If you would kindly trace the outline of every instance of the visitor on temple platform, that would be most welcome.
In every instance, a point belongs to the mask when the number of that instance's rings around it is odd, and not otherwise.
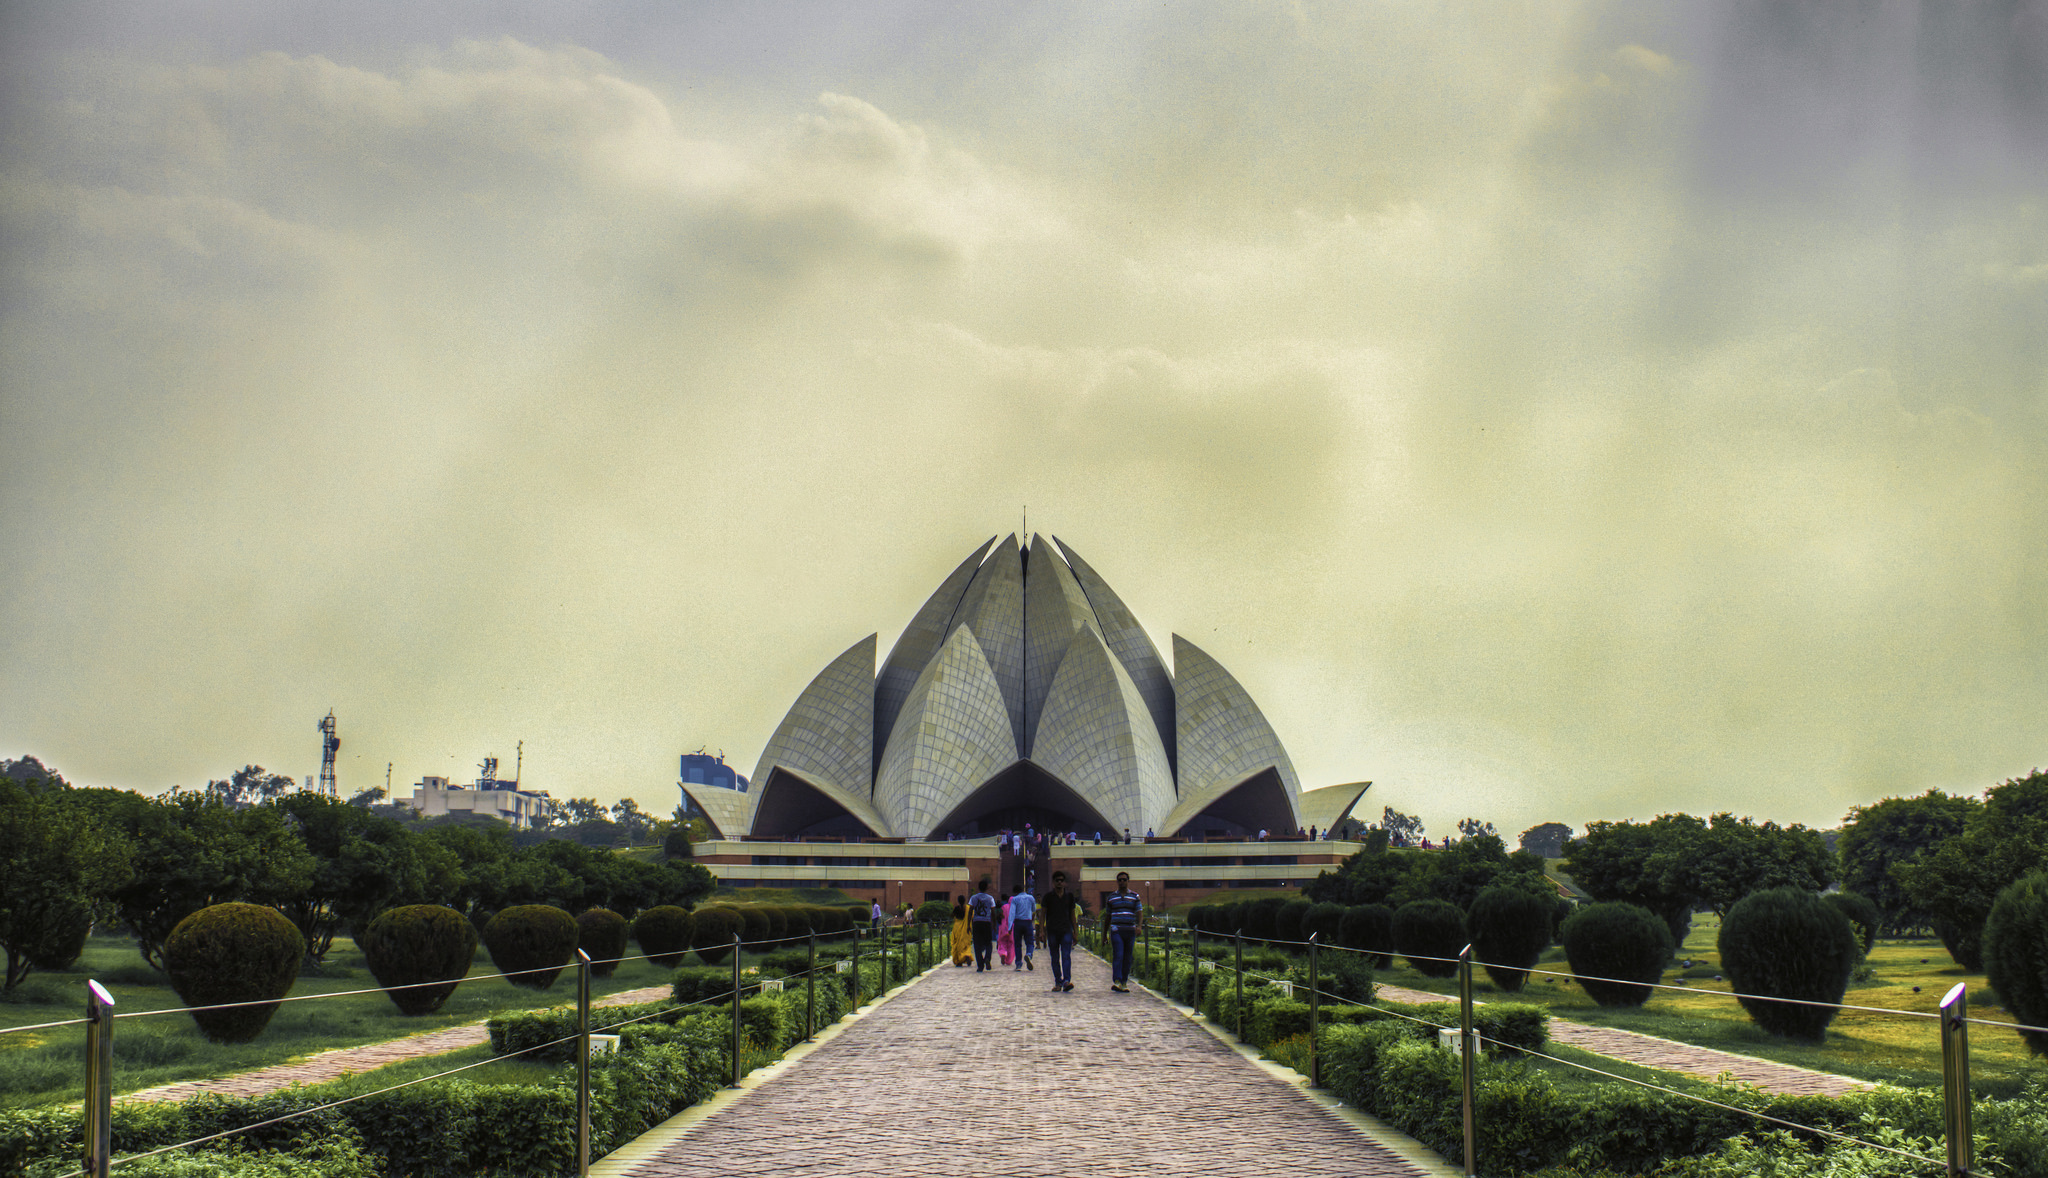
[[[1044,935],[1054,976],[1052,990],[1056,992],[1072,991],[1071,971],[1077,901],[1066,890],[1067,877],[1064,871],[1055,871],[1052,876],[1052,891],[1043,897],[1039,919]]]
[[[1131,971],[1134,945],[1144,905],[1138,894],[1129,890],[1129,874],[1121,871],[1117,875],[1117,890],[1105,898],[1104,917],[1112,948],[1112,992],[1129,993],[1128,982]]]
[[[1035,970],[1032,960],[1035,946],[1034,922],[1036,902],[1027,879],[1027,889],[1013,897],[1010,903],[1011,925],[1015,962],[1012,969]]]
[[[990,959],[993,946],[997,901],[989,892],[990,880],[984,877],[979,882],[979,889],[968,901],[972,929],[973,949],[978,973],[993,968]]]

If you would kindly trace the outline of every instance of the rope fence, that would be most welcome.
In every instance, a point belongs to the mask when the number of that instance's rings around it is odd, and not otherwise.
[[[427,987],[528,976],[536,970],[507,971],[460,978],[258,1000],[118,1012],[112,995],[96,981],[88,981],[87,1017],[0,1028],[0,1035],[83,1025],[87,1036],[84,1165],[60,1178],[106,1178],[112,1169],[151,1157],[203,1145],[485,1066],[571,1044],[576,1044],[577,1092],[577,1175],[587,1176],[590,1157],[591,1037],[695,1008],[729,1007],[732,1015],[731,1080],[736,1085],[742,1077],[743,1037],[742,999],[761,992],[764,982],[806,983],[805,1040],[816,1034],[816,979],[833,975],[848,958],[817,962],[818,943],[851,942],[851,963],[858,979],[865,939],[878,940],[873,956],[882,969],[882,989],[888,989],[900,962],[901,980],[909,981],[914,968],[935,965],[932,924],[917,923],[745,940],[736,933],[730,943],[693,947],[730,949],[733,984],[717,994],[671,1005],[602,1026],[591,1027],[590,981],[594,966],[651,960],[654,955],[642,954],[595,960],[579,949],[573,961],[555,969],[574,968],[577,980],[577,1032],[468,1064],[334,1100],[261,1121],[115,1159],[111,1150],[112,1034],[115,1019],[184,1014],[404,991]],[[790,949],[807,946],[811,961],[804,968],[772,978],[747,979],[743,972],[743,950]]]

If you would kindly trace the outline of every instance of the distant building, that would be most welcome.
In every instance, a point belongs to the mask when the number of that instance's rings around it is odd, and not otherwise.
[[[517,783],[485,778],[470,786],[451,783],[447,777],[425,776],[415,786],[410,806],[424,817],[431,818],[453,813],[475,813],[499,819],[518,829],[528,829],[554,805],[546,791],[529,791],[518,788]]]
[[[749,780],[724,761],[722,754],[714,755],[699,752],[681,755],[680,760],[680,781],[694,785],[707,785],[744,792],[748,790]]]

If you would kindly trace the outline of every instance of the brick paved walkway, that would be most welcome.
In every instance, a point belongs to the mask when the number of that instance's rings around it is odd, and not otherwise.
[[[131,1092],[116,1098],[120,1101],[179,1101],[205,1093],[239,1096],[258,1096],[297,1084],[317,1084],[405,1060],[455,1051],[485,1043],[489,1038],[485,1022],[481,1021],[383,1042],[324,1051],[298,1061],[209,1080],[175,1083]],[[671,986],[658,986],[618,992],[592,1001],[594,1007],[654,1001],[670,995]]]
[[[1637,1065],[1671,1071],[1712,1080],[1725,1073],[1740,1081],[1774,1093],[1840,1096],[1874,1087],[1867,1082],[1766,1060],[1678,1042],[1633,1031],[1580,1024],[1553,1018],[1549,1024],[1550,1037],[1555,1042]],[[1391,1001],[1409,1003],[1452,1001],[1445,995],[1382,984],[1376,993]]]
[[[1098,958],[1076,953],[1074,993],[1051,994],[1049,973],[941,968],[900,992],[758,1087],[707,1115],[684,1113],[600,1164],[593,1173],[655,1177],[964,1174],[980,1178],[1089,1174],[1093,1178],[1145,1175],[1425,1176],[1453,1171],[1411,1162],[1244,1057],[1162,1001],[1142,991],[1110,994],[1106,967]]]

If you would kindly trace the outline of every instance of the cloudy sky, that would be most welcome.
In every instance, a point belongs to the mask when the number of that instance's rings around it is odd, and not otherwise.
[[[1973,792],[2048,761],[2048,4],[949,4],[92,2],[0,5],[0,756],[37,755],[79,782],[158,791],[257,763],[302,777],[318,770],[317,718],[339,715],[343,790],[454,775],[523,741],[530,785],[669,810],[678,752],[720,748],[745,771],[809,676],[869,631],[887,642],[974,543],[1030,525],[1074,542],[1160,641],[1177,630],[1224,661],[1264,707],[1309,786],[1360,780],[1440,833],[1468,813],[1503,827],[1719,809],[1831,827],[1851,805],[1930,787]]]

